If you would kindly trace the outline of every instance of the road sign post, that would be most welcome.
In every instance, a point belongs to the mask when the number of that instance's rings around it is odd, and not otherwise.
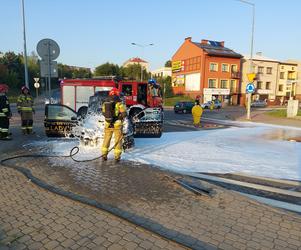
[[[39,78],[34,78],[35,84],[34,82],[34,86],[36,90],[36,99],[38,96],[38,89],[40,86],[39,82]]]
[[[42,59],[40,66],[41,68],[41,77],[45,77],[45,79],[48,78],[48,89],[48,95],[50,99],[51,93],[51,77],[57,77],[57,74],[54,73],[57,72],[57,66],[56,62],[52,61],[54,60],[58,57],[60,53],[60,49],[57,43],[54,41],[50,39],[41,39],[37,45],[37,51],[39,55]],[[46,70],[44,69],[47,68]]]
[[[251,120],[251,103],[252,93],[256,92],[255,91],[255,85],[253,83],[255,79],[256,75],[255,73],[249,73],[247,75],[249,82],[246,87],[247,99],[247,119],[250,120]]]

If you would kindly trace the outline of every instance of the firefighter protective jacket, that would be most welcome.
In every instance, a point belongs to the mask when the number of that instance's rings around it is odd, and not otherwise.
[[[17,104],[17,108],[19,113],[20,111],[22,119],[32,119],[32,114],[34,111],[33,103],[33,99],[31,95],[29,95],[22,94],[18,97]]]
[[[5,93],[0,93],[0,117],[9,117],[11,116],[11,112],[9,102]]]
[[[110,106],[105,104],[112,101],[113,105],[113,109],[112,112],[108,112],[111,113],[112,113],[112,117],[111,117],[112,122],[107,121],[111,118],[105,116],[106,120],[105,125],[106,128],[110,126],[110,125],[114,125],[114,128],[117,128],[122,126],[123,119],[126,117],[126,109],[122,102],[121,102],[119,98],[110,97],[103,103],[102,108],[102,113],[104,114],[108,113],[106,107]]]

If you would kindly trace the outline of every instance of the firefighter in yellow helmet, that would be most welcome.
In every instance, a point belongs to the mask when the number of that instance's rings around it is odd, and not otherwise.
[[[201,127],[201,123],[200,122],[203,111],[203,109],[200,105],[198,100],[196,100],[195,103],[194,107],[192,108],[193,124],[196,127]]]
[[[105,130],[103,143],[102,148],[102,157],[103,161],[107,160],[108,151],[110,146],[111,139],[114,133],[115,142],[114,147],[114,154],[116,162],[120,161],[120,159],[122,152],[123,130],[123,121],[127,114],[126,111],[126,107],[122,103],[119,97],[119,91],[114,87],[109,93],[108,98],[104,102],[102,106],[102,112],[105,118]]]
[[[33,125],[33,113],[35,112],[34,107],[33,97],[31,95],[28,88],[25,86],[24,85],[21,89],[22,94],[18,97],[17,104],[18,113],[21,115],[21,119],[22,123],[21,126],[23,134],[31,134],[34,132],[32,131]]]

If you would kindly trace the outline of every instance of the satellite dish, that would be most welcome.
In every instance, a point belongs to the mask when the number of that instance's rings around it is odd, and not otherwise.
[[[54,40],[50,39],[43,39],[39,41],[37,45],[37,52],[40,57],[44,60],[54,60],[58,57],[60,53],[60,49],[58,45]]]

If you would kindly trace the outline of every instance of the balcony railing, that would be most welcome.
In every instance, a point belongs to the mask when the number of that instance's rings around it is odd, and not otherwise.
[[[231,78],[236,79],[240,79],[241,75],[239,71],[232,71],[231,74]]]

